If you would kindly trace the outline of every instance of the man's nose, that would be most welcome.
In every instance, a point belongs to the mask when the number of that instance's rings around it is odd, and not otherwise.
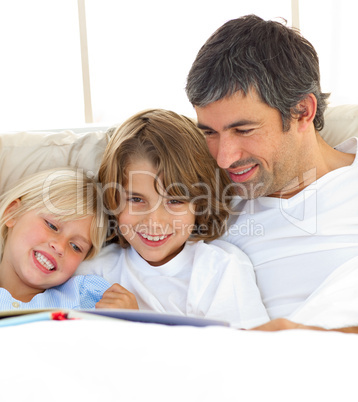
[[[241,159],[243,155],[243,151],[241,147],[240,140],[237,136],[225,135],[220,138],[218,145],[216,159],[218,166],[224,169],[227,169],[237,161]]]

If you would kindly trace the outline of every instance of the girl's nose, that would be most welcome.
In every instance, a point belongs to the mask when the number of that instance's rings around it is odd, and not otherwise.
[[[51,240],[49,244],[50,248],[58,255],[61,257],[64,255],[65,245],[65,241],[63,240],[58,239],[54,240]]]

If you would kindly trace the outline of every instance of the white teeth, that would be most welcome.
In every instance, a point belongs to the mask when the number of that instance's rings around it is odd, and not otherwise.
[[[50,271],[55,269],[55,267],[45,256],[38,252],[35,252],[35,257],[40,264],[44,267]]]
[[[151,241],[157,241],[165,239],[167,237],[166,235],[158,236],[153,236],[142,233],[140,233],[142,237]]]
[[[234,173],[237,175],[241,175],[251,170],[253,168],[251,167],[249,168],[248,168],[240,172]]]

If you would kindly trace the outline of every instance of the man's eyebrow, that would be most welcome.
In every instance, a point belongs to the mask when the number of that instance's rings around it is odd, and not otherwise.
[[[203,124],[202,124],[198,122],[197,125],[198,128],[202,130],[212,130],[212,128]]]
[[[244,119],[243,120],[239,120],[232,123],[226,126],[224,126],[224,131],[228,130],[235,127],[246,126],[246,125],[257,124],[257,122],[255,121]],[[211,130],[215,131],[210,127],[198,122],[197,127],[202,130]]]
[[[255,121],[244,119],[237,121],[230,124],[224,127],[224,130],[227,130],[236,127],[249,125],[253,124],[257,124],[257,122]]]

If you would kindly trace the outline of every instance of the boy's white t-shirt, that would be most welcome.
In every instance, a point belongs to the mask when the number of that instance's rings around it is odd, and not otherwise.
[[[258,286],[270,318],[287,317],[311,295],[336,268],[358,255],[358,158],[356,157],[352,165],[332,171],[308,186],[301,192],[289,199],[265,197],[247,201],[241,200],[234,209],[241,214],[231,218],[228,231],[223,239],[236,245],[248,255],[254,266]],[[342,151],[357,154],[357,138],[351,138],[336,148]]]
[[[227,321],[234,327],[241,328],[250,328],[267,322],[269,318],[261,300],[260,294],[258,290],[252,265],[248,257],[234,245],[218,240],[207,244],[202,241],[196,242],[187,242],[183,250],[169,262],[157,267],[151,266],[131,247],[124,249],[115,244],[105,247],[95,259],[82,262],[75,274],[92,273],[102,276],[111,284],[118,283],[135,295],[140,309],[168,313],[191,316],[198,316]]]

